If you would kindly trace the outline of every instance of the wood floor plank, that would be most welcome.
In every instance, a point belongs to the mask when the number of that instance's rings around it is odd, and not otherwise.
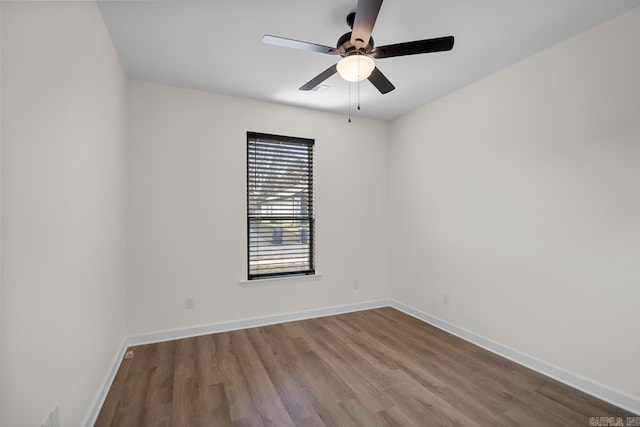
[[[126,387],[126,382],[129,376],[129,372],[132,366],[128,359],[124,359],[121,364],[115,376],[110,390],[117,390],[119,393],[113,393],[112,397],[106,399],[96,420],[95,426],[99,427],[112,425],[112,421],[114,418],[122,397],[123,395],[122,391]]]
[[[477,423],[456,409],[449,403],[434,394],[424,387],[418,385],[414,387],[404,387],[400,386],[387,389],[397,408],[403,409],[403,411],[414,423],[418,423],[428,421],[429,426],[448,426],[455,425],[477,427]]]
[[[292,421],[297,422],[304,419],[312,417],[316,414],[312,406],[305,396],[307,394],[302,382],[300,369],[294,359],[285,358],[283,352],[274,350],[284,347],[275,337],[272,337],[261,328],[247,330],[247,335],[253,346],[277,392]]]
[[[327,329],[320,331],[316,329],[313,340],[307,340],[312,350],[329,363],[339,376],[347,381],[351,389],[360,400],[369,410],[376,412],[392,406],[392,402],[373,385],[380,376],[368,363],[354,353],[352,348],[346,345]],[[395,384],[402,381],[397,374],[392,373],[387,376],[396,378]],[[349,358],[343,357],[350,354]]]
[[[384,420],[389,427],[422,427],[423,422],[416,424],[405,415],[402,410],[395,406],[383,410],[378,413]]]
[[[247,418],[239,420],[234,421],[231,425],[233,426],[231,427],[264,427],[265,425],[262,420],[262,418],[258,415],[254,415],[254,416]]]
[[[358,399],[350,399],[345,401],[340,402],[340,405],[351,418],[355,424],[365,427],[386,427],[387,425],[383,417],[379,415],[378,411],[372,411]],[[363,401],[366,401],[366,397],[363,397]]]
[[[171,425],[173,393],[174,385],[174,374],[176,346],[176,341],[161,342],[151,347],[150,362],[147,368],[151,370],[149,379],[148,390],[144,404],[145,409],[141,423],[145,425],[166,426]]]
[[[249,393],[253,402],[254,407],[266,425],[283,426],[293,426],[293,422],[288,412],[284,407],[280,398],[264,367],[249,340],[245,331],[235,331],[234,333],[237,337],[237,357],[249,389]]]
[[[549,379],[545,384],[536,389],[536,393],[554,401],[563,406],[571,409],[576,412],[581,414],[586,417],[596,416],[616,416],[615,407],[609,404],[556,381]]]
[[[457,392],[463,397],[473,394],[482,405],[488,407],[495,415],[510,409],[510,402],[516,399],[512,389],[503,387],[503,383],[488,381],[484,371],[476,369],[471,369],[454,357],[450,356],[449,347],[435,353],[429,349],[437,345],[430,340],[422,342],[403,332],[401,327],[393,333],[381,327],[385,325],[374,315],[367,316],[366,320],[371,326],[369,334],[376,338],[380,345],[387,348],[383,351],[391,357],[396,358],[396,363],[400,365],[414,378],[426,388],[442,396],[451,395]],[[404,348],[403,352],[393,352],[397,348]],[[462,406],[469,400],[461,398]],[[458,358],[462,358],[458,352]]]
[[[229,412],[231,421],[250,419],[258,415],[253,406],[253,403],[250,397],[248,386],[237,357],[237,346],[234,344],[235,336],[232,332],[214,335],[214,340],[216,348],[216,354],[223,369],[223,384],[229,408]]]
[[[174,368],[174,381],[173,386],[172,401],[177,403],[172,411],[171,425],[183,425],[196,424],[199,417],[200,391],[200,386],[197,368],[197,358],[198,352],[196,346],[197,338],[190,338],[177,341]]]
[[[309,342],[316,352],[332,362],[333,367],[340,370],[342,376],[348,375],[353,377],[349,382],[352,387],[360,383],[368,389],[376,388],[381,389],[398,383],[406,379],[392,359],[384,358],[381,353],[376,350],[371,350],[373,343],[366,341],[371,341],[369,337],[361,332],[347,339],[343,339],[343,333],[334,329],[335,325],[323,320],[321,326],[307,332],[315,338]],[[391,405],[382,402],[383,407],[374,410],[379,410]]]
[[[332,427],[337,426],[434,426],[443,425],[488,426],[586,426],[591,416],[627,417],[633,414],[532,371],[391,308],[384,308],[133,347],[134,357],[122,361],[95,425],[124,427],[203,426],[257,427],[274,426]]]
[[[326,425],[322,420],[317,414],[308,417],[306,417],[296,422],[296,427],[326,427]]]
[[[136,356],[132,359],[125,360],[125,362],[130,364],[127,375],[122,384],[126,398],[119,399],[116,410],[111,421],[111,425],[117,425],[127,427],[134,427],[141,424],[145,409],[146,393],[151,375],[151,371],[148,367],[150,361],[153,348],[152,346],[141,346],[132,348]]]

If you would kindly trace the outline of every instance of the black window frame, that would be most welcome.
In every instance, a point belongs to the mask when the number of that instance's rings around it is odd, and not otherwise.
[[[314,200],[314,167],[313,154],[315,139],[277,135],[247,131],[247,196],[247,280],[256,280],[269,278],[315,274],[315,223]],[[274,191],[278,184],[264,185],[264,192],[256,192],[258,180],[256,162],[263,160],[262,167],[269,162],[268,158],[282,154],[284,163],[292,160],[292,154],[288,154],[286,150],[294,150],[296,159],[302,162],[294,167],[298,171],[305,171],[299,175],[307,178],[301,180],[304,186],[300,193],[299,212],[295,213],[295,193],[293,193],[291,215],[282,214],[282,207],[275,207],[275,216],[267,206],[268,213],[257,213],[259,196],[267,197],[269,190]],[[290,265],[286,265],[287,255],[272,255],[277,251],[272,248],[270,254],[266,248],[265,253],[274,260],[283,260],[281,271],[269,271],[269,267],[260,268],[257,264],[261,259],[260,248],[281,244],[291,238],[291,232],[280,229],[279,236],[274,232],[272,239],[279,239],[279,241],[272,240],[271,245],[261,244],[258,230],[265,230],[264,224],[270,221],[291,221],[291,224],[299,223],[299,240],[294,246],[299,248],[290,250],[289,257],[296,256],[300,259],[304,256],[305,260],[299,269],[295,268],[296,263],[292,261]],[[276,173],[282,173],[285,167],[273,168]],[[298,178],[291,171],[284,178]],[[283,179],[282,175],[271,175],[272,179]],[[281,146],[285,146],[283,151],[277,151]],[[286,249],[280,252],[287,254]],[[254,233],[252,236],[252,224]]]

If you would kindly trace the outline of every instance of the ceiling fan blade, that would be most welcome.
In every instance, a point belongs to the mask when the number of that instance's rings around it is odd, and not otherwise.
[[[452,49],[454,44],[454,37],[452,36],[443,37],[430,39],[375,47],[370,54],[377,59],[426,53],[445,51],[448,51]]]
[[[337,65],[335,64],[330,67],[299,88],[299,90],[306,91],[311,90],[330,77],[337,72]]]
[[[373,28],[381,7],[383,0],[359,0],[356,9],[351,38],[351,44],[355,46],[357,49],[366,48],[369,42]]]
[[[263,43],[268,44],[284,47],[299,49],[309,51],[322,53],[329,54],[340,55],[341,53],[338,49],[331,47],[307,42],[275,36],[271,35],[263,35]]]
[[[376,66],[368,79],[383,95],[395,89],[395,87],[384,75]]]

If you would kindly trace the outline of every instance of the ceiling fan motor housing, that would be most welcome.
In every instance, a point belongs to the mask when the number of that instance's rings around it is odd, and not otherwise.
[[[358,50],[351,42],[351,38],[352,32],[349,32],[342,35],[338,40],[337,45],[337,49],[346,53],[342,56],[348,56],[352,54],[358,53],[370,53],[374,46],[374,42],[373,37],[370,37],[369,42],[365,49]]]

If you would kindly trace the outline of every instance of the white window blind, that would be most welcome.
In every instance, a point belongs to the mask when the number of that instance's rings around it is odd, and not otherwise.
[[[248,279],[300,274],[314,274],[314,221],[313,198],[313,139],[289,137],[247,132],[247,193]]]

